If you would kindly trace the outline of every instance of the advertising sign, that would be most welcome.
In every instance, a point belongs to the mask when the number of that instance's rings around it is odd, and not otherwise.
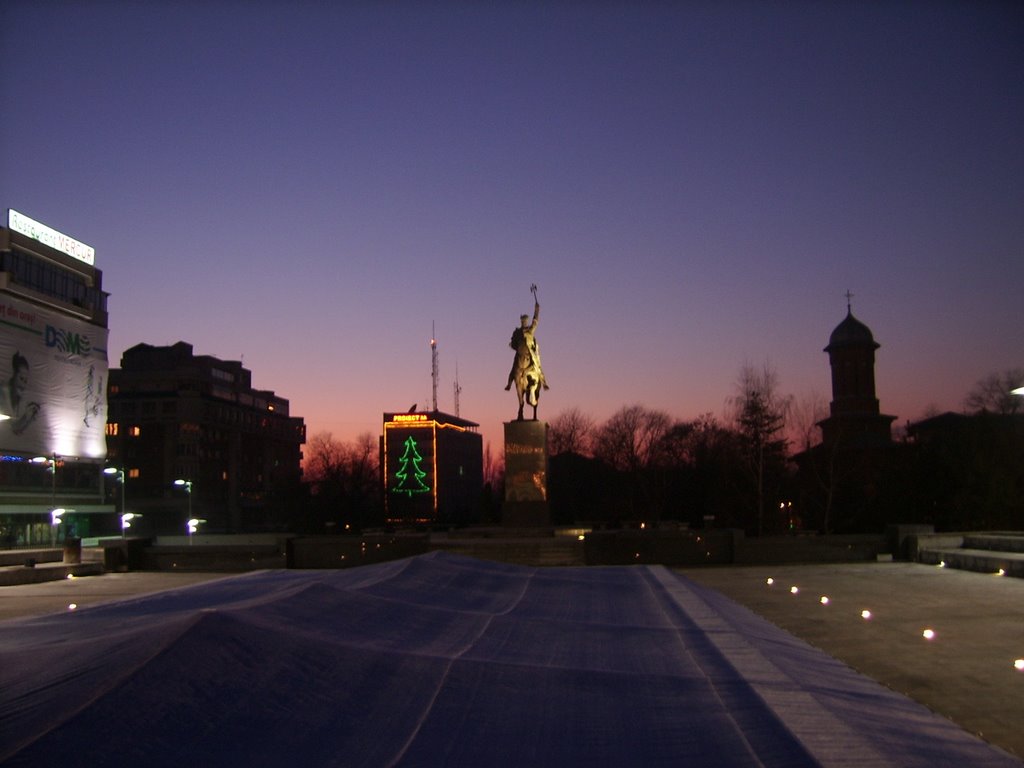
[[[107,329],[40,308],[25,301],[6,295],[0,297],[0,450],[33,455],[104,458],[106,454],[105,431],[107,408]]]
[[[13,209],[8,209],[8,227],[12,230],[24,235],[90,265],[95,265],[95,251],[92,247],[80,242],[29,217]]]
[[[433,422],[428,420],[406,426],[410,420],[396,418],[391,422],[385,423],[384,448],[386,500],[387,516],[392,521],[402,520],[409,523],[433,520],[436,508],[436,435]]]

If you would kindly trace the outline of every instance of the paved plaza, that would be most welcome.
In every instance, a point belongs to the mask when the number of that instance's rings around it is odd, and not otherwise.
[[[867,563],[834,565],[731,567],[681,570],[689,578],[717,590],[780,627],[893,690],[906,695],[1020,758],[1024,758],[1024,674],[1013,662],[1024,657],[1024,580],[911,563]],[[924,631],[933,630],[933,640],[924,639]],[[861,617],[864,610],[871,612],[869,620]]]
[[[1015,668],[1014,661],[1024,657],[1024,580],[908,563],[862,563],[834,565],[800,565],[680,569],[684,575],[721,593],[856,670],[921,703],[1018,757],[1024,756],[1024,672]],[[162,590],[176,589],[231,576],[220,573],[164,573],[132,572],[0,588],[0,620],[67,611],[71,607],[122,600]],[[930,641],[923,636],[929,628],[935,634]]]

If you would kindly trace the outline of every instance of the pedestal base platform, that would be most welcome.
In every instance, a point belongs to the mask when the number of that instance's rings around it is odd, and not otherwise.
[[[548,426],[544,421],[510,421],[504,424],[505,448],[505,500],[502,511],[502,524],[509,527],[531,527],[546,526],[550,524],[550,515],[547,496],[547,471],[548,467],[547,438]]]

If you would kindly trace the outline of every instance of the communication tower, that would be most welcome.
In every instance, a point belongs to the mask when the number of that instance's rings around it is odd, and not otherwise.
[[[430,342],[432,361],[432,411],[436,412],[438,409],[437,397],[438,385],[438,357],[436,336],[433,322],[432,323],[432,334]]]

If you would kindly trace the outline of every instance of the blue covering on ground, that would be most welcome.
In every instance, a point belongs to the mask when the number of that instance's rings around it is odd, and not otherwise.
[[[659,566],[530,569],[436,553],[344,571],[265,571],[57,615],[0,623],[0,763],[6,765],[181,766],[716,766],[1018,766],[1020,762],[915,703],[874,683],[725,598]]]

